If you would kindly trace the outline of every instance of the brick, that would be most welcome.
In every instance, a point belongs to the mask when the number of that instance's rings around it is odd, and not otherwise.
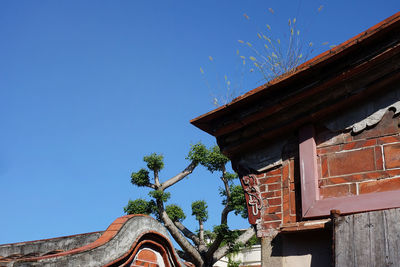
[[[351,142],[343,145],[342,148],[342,150],[349,150],[361,148],[366,147],[368,147],[376,145],[376,139],[370,139],[368,140],[364,140]]]
[[[296,214],[296,201],[295,192],[290,192],[289,198],[290,202],[290,214]]]
[[[276,213],[281,212],[281,206],[272,206],[274,207],[269,207],[265,209],[265,213],[268,214],[272,214]]]
[[[322,186],[328,185],[332,185],[344,183],[357,182],[365,181],[366,180],[379,179],[391,177],[398,176],[400,175],[400,169],[392,169],[394,170],[376,171],[359,174],[349,175],[350,176],[333,177],[325,179],[321,179],[322,183]]]
[[[381,146],[377,146],[373,149],[375,149],[375,156],[376,168],[377,170],[381,170],[385,169],[383,167],[383,162],[382,151]]]
[[[282,213],[278,213],[274,214],[270,214],[264,215],[263,220],[267,222],[270,221],[274,221],[281,220],[282,218]]]
[[[377,140],[377,143],[382,145],[383,144],[395,143],[400,142],[400,136],[396,135],[397,136],[390,136],[382,137]]]
[[[282,186],[284,187],[288,187],[289,181],[289,164],[285,164],[287,165],[283,166],[282,171]]]
[[[278,198],[274,198],[268,199],[268,203],[270,207],[271,206],[281,205],[281,199],[280,197]]]
[[[332,153],[337,152],[342,150],[342,145],[333,145],[335,146],[331,146],[317,149],[317,154],[319,155],[323,155]]]
[[[359,183],[359,193],[361,194],[377,192],[391,191],[394,190],[400,190],[400,178],[395,178],[391,179],[385,179],[373,181]]]
[[[263,184],[261,184],[260,186],[259,184],[259,189],[261,193],[263,192],[267,192],[267,185]]]
[[[285,212],[289,213],[290,207],[289,190],[288,188],[281,190],[283,191],[282,202],[282,210]]]
[[[350,189],[350,185],[348,184],[343,184],[345,185],[340,185],[325,187],[321,187],[320,190],[320,195],[324,198],[338,197],[352,195],[352,191]]]
[[[281,206],[272,206],[274,207],[269,207],[265,209],[265,213],[268,214],[280,212],[282,212],[282,210]]]
[[[260,184],[265,184],[276,183],[281,181],[281,177],[280,175],[278,176],[271,176],[264,178],[258,180]]]
[[[268,187],[268,191],[273,191],[282,189],[281,188],[281,184],[279,183],[275,183],[277,184],[269,184]]]
[[[353,184],[349,184],[349,191],[351,195],[357,195],[357,186],[354,182]]]
[[[261,197],[263,198],[267,198],[280,197],[281,195],[281,191],[279,190],[280,191],[267,192],[261,193]]]
[[[265,173],[266,176],[271,176],[280,175],[281,173],[281,168],[277,168],[279,169],[275,169]]]
[[[290,166],[289,164],[290,169],[289,174],[289,178],[290,182],[294,182],[295,168],[295,160],[293,159],[290,160]]]
[[[143,260],[149,262],[157,263],[157,256],[152,251],[148,250],[142,250],[138,253],[137,258],[137,260]]]
[[[287,213],[283,215],[283,220],[282,218],[283,223],[289,223],[290,221],[290,215],[291,214]]]
[[[263,178],[267,175],[264,173],[260,173],[262,174],[257,174],[256,177],[259,178]]]
[[[400,144],[394,144],[390,145],[385,145],[384,147],[384,151],[385,165],[387,169],[400,167]]]
[[[374,148],[366,148],[366,149],[351,151],[340,153],[332,154],[328,156],[328,164],[329,172],[330,176],[333,176],[349,174],[363,172],[375,170]]]
[[[289,191],[294,191],[295,189],[295,184],[294,183],[290,183],[289,189],[291,190]]]
[[[293,223],[297,221],[298,221],[298,219],[297,215],[290,215],[290,222],[294,222]]]
[[[328,165],[328,161],[327,156],[323,156],[319,159],[321,159],[321,174],[322,176],[320,177],[328,177],[329,175]]]

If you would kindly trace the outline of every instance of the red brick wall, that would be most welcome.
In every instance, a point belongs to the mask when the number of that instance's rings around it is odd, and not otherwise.
[[[157,267],[159,266],[157,262],[157,257],[154,252],[146,249],[140,250],[135,260],[131,265],[133,267],[137,266],[152,267]]]
[[[398,118],[393,118],[393,113],[389,111],[378,125],[359,134],[355,135],[345,131],[330,138],[326,138],[326,131],[320,130],[317,134],[317,150],[319,170],[319,180],[320,194],[321,198],[326,198],[350,195],[355,195],[376,192],[395,190],[400,189],[400,148],[400,140],[398,124]]]
[[[317,160],[319,171],[319,182],[320,198],[328,198],[395,190],[400,190],[400,143],[399,118],[393,118],[393,112],[389,111],[379,124],[356,135],[352,134],[349,130],[338,133],[331,133],[323,127],[316,127]],[[293,156],[286,156],[281,167],[258,175],[257,178],[263,203],[261,233],[270,229],[277,229],[281,224],[297,222],[301,220],[300,176],[298,162],[298,155],[292,152]]]
[[[272,228],[276,229],[283,223],[295,222],[300,219],[299,214],[300,208],[299,203],[301,203],[300,196],[295,189],[299,186],[297,162],[296,158],[294,157],[285,161],[282,167],[257,175],[261,196],[263,200],[262,222],[262,229],[267,230]]]

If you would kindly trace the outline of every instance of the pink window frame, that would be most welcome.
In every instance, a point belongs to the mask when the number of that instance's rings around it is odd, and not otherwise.
[[[303,218],[311,218],[327,216],[329,215],[331,210],[338,210],[343,214],[344,214],[400,207],[400,190],[364,194],[355,196],[338,197],[332,198],[321,199],[320,196],[318,184],[318,174],[317,155],[314,129],[313,125],[306,125],[299,130],[300,177],[302,206],[302,214]]]

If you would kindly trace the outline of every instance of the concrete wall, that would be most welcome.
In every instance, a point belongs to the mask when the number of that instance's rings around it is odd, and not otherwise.
[[[26,242],[22,242],[10,244],[6,244],[0,245],[0,256],[3,257],[9,256],[15,254],[36,256],[40,256],[44,255],[53,251],[66,251],[81,247],[93,242],[97,239],[102,235],[103,231],[99,231],[101,232],[96,232],[62,237],[56,238],[48,239]]]
[[[232,255],[232,260],[241,262],[241,266],[260,266],[261,264],[261,245],[255,245],[250,248],[246,248],[242,250],[237,254],[236,255]],[[223,257],[212,266],[217,267],[227,267],[228,265],[228,261],[229,261],[228,257]]]
[[[287,267],[313,267],[330,266],[332,261],[332,255],[331,236],[330,231],[322,230],[316,230],[314,231],[279,234],[274,238],[271,239],[267,237],[263,238],[263,249],[262,266]]]

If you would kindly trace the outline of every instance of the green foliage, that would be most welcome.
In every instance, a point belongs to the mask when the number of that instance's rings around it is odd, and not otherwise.
[[[131,183],[135,185],[139,186],[139,187],[148,185],[150,183],[149,172],[145,169],[141,169],[137,172],[133,172],[131,175]]]
[[[152,211],[151,204],[147,201],[143,199],[137,199],[133,201],[131,200],[129,200],[128,204],[124,208],[124,212],[128,214],[144,214],[148,215],[152,213]]]
[[[235,173],[231,173],[227,172],[224,174],[224,178],[228,180],[228,181],[232,181],[238,178],[238,175]]]
[[[208,154],[208,150],[205,145],[200,142],[193,145],[191,145],[191,148],[187,157],[186,158],[196,163],[197,164],[202,164],[206,159]]]
[[[242,187],[239,185],[237,185],[232,184],[228,187],[230,187],[230,191],[231,195],[230,200],[228,204],[229,209],[233,211],[234,211],[235,215],[239,215],[240,214],[242,218],[248,218],[248,214],[245,197]],[[222,204],[225,205],[227,204],[226,192],[224,189],[220,188],[220,195],[223,197]]]
[[[218,171],[222,171],[229,160],[226,156],[222,154],[218,146],[215,146],[208,150],[208,151],[206,159],[201,164],[207,168],[210,172]]]
[[[204,201],[200,200],[192,203],[192,216],[193,214],[196,218],[196,220],[204,222],[207,221],[208,217],[208,212],[207,207],[208,209],[207,203]]]
[[[229,231],[229,227],[225,224],[220,224],[222,225],[218,225],[213,227],[213,231],[216,235],[220,235],[224,236]]]
[[[212,242],[214,239],[215,241],[216,236],[217,236],[215,232],[213,231],[208,230],[204,230],[204,235],[206,240],[208,240]]]
[[[228,257],[228,262],[227,266],[230,267],[239,267],[241,265],[241,261],[240,260],[236,261],[231,258],[232,257]]]
[[[229,248],[229,253],[233,253],[237,252],[242,248],[245,246],[240,242],[236,241],[239,236],[240,236],[241,232],[238,230],[230,230],[228,226],[225,224],[220,224],[222,225],[214,226],[214,232],[218,235],[223,237],[223,241],[220,246],[225,246],[226,244]]]
[[[159,155],[155,153],[153,153],[147,156],[144,156],[143,160],[147,163],[147,167],[151,170],[154,171],[158,171],[162,169],[163,169],[164,165],[163,159],[163,155]]]
[[[149,196],[150,196],[157,200],[162,200],[160,201],[165,202],[170,198],[170,194],[169,192],[165,192],[160,190],[154,190],[149,192]]]
[[[183,221],[186,217],[183,211],[178,205],[172,204],[167,206],[166,206],[165,210],[168,215],[172,221],[179,221],[179,222]]]
[[[260,244],[260,238],[259,238],[255,235],[249,239],[245,245],[246,248],[250,248],[255,245]]]
[[[198,143],[191,146],[191,149],[188,154],[187,158],[196,163],[202,165],[207,168],[211,172],[218,171],[222,171],[229,160],[226,156],[222,154],[218,146],[214,146],[208,149],[202,143]]]

